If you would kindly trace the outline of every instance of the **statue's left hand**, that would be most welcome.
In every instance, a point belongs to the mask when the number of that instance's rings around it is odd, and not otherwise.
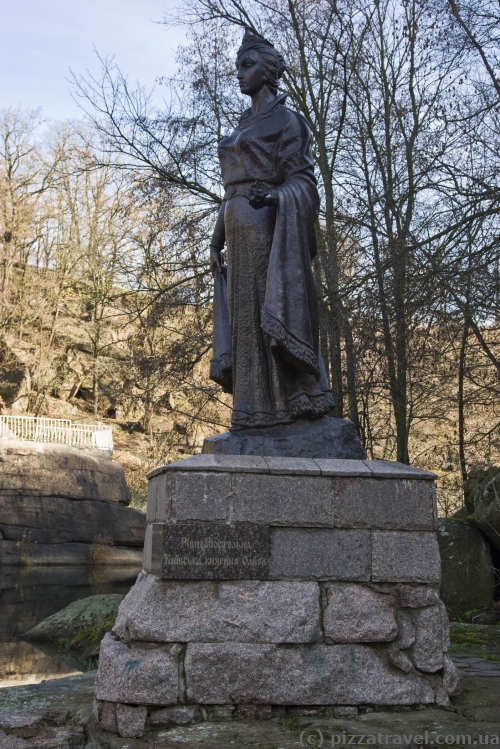
[[[258,209],[265,206],[273,206],[277,205],[277,196],[275,192],[271,191],[269,192],[266,190],[263,191],[259,189],[252,188],[248,195],[248,199],[251,205],[254,209]]]

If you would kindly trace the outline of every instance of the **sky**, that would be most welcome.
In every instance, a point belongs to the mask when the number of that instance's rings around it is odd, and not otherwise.
[[[47,119],[62,120],[78,118],[82,115],[70,95],[71,86],[68,80],[70,67],[76,74],[85,74],[87,70],[98,76],[100,68],[94,49],[103,57],[114,55],[118,65],[131,79],[151,88],[158,77],[172,75],[175,69],[175,49],[184,39],[183,29],[173,29],[154,23],[162,20],[165,10],[172,10],[180,3],[175,0],[2,0],[2,22],[0,28],[0,109],[11,107],[33,108],[42,107],[42,113]]]

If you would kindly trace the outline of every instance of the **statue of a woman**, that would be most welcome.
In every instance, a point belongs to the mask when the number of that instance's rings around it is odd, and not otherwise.
[[[317,296],[311,263],[316,253],[315,230],[319,201],[311,151],[311,133],[304,118],[285,106],[286,94],[278,94],[279,80],[286,68],[283,59],[270,42],[247,31],[237,55],[237,77],[241,92],[251,97],[251,108],[245,111],[236,130],[219,143],[219,156],[225,193],[211,243],[211,260],[217,283],[225,272],[221,265],[221,251],[227,247],[227,294],[230,331],[215,330],[215,338],[232,342],[232,356],[213,362],[212,377],[233,394],[232,430],[291,423],[299,418],[317,418],[327,413],[334,405],[319,347]],[[224,326],[224,314],[216,316],[215,325]]]

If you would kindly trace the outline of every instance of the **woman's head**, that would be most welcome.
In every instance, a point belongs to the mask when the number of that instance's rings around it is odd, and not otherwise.
[[[266,84],[275,96],[277,92],[280,80],[286,68],[284,60],[271,43],[247,29],[237,55],[238,79],[242,93],[251,95],[260,89]]]

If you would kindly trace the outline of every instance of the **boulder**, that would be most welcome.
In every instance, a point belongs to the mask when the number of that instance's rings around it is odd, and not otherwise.
[[[0,566],[5,568],[14,565],[20,565],[27,568],[35,566],[58,566],[71,567],[84,565],[95,575],[98,568],[100,569],[98,576],[105,578],[107,574],[103,571],[108,566],[117,566],[126,565],[135,568],[140,568],[142,561],[142,549],[97,543],[89,544],[72,542],[68,543],[55,543],[49,544],[17,542],[9,540],[0,540]]]
[[[83,450],[62,445],[48,444],[34,442],[2,440],[0,444],[0,495],[47,497],[64,497],[70,499],[90,500],[128,505],[131,500],[122,465],[111,460],[97,457]]]
[[[60,544],[70,542],[90,544],[97,541],[108,544],[138,547],[143,545],[146,524],[144,514],[138,511],[121,505],[100,501],[69,499],[65,497],[23,496],[4,495],[0,490],[0,531],[4,539],[21,543],[44,544]]]
[[[467,612],[491,607],[493,603],[495,582],[495,575],[490,550],[488,544],[478,529],[470,522],[462,519],[451,518],[438,520],[438,538],[442,565],[441,598],[453,617],[463,617]]]
[[[47,643],[74,651],[88,658],[94,656],[98,653],[100,643],[105,633],[111,629],[115,621],[120,603],[123,599],[123,595],[115,594],[102,594],[88,597],[71,603],[63,609],[44,620],[25,634],[23,638],[33,642]]]
[[[473,518],[474,522],[490,543],[493,549],[500,554],[500,468],[489,472],[485,480],[481,483],[471,492],[469,501],[473,508]]]
[[[144,514],[128,507],[130,496],[122,466],[112,460],[95,456],[83,450],[59,445],[6,440],[0,440],[0,565],[59,564],[137,564],[143,544],[146,524]],[[114,552],[101,553],[113,547]]]

